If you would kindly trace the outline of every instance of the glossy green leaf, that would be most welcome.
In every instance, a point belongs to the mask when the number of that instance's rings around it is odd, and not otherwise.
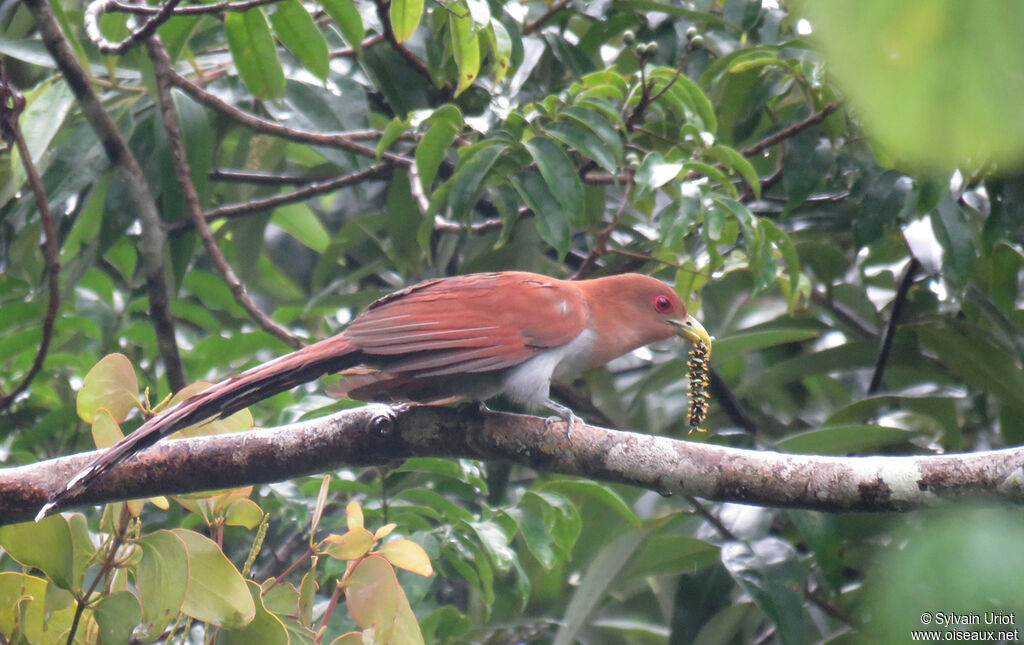
[[[449,29],[453,56],[459,71],[459,78],[455,94],[456,97],[473,84],[479,74],[480,58],[479,38],[472,19],[468,14],[460,15],[453,11],[449,15]]]
[[[563,149],[550,139],[543,137],[534,137],[524,143],[551,192],[560,203],[564,211],[577,215],[583,211],[583,185],[576,167]]]
[[[637,186],[649,191],[654,190],[677,178],[684,165],[683,162],[667,162],[660,152],[654,151],[647,154],[641,163],[634,176]]]
[[[494,58],[494,76],[493,81],[494,85],[499,84],[510,70],[510,61],[513,51],[513,43],[508,31],[498,19],[492,18],[486,31]]]
[[[551,193],[539,172],[533,169],[520,172],[510,178],[522,201],[534,212],[538,232],[543,240],[558,251],[559,257],[563,257],[568,251],[571,241],[570,214],[563,211],[561,205]]]
[[[802,583],[804,578],[793,546],[781,539],[774,537],[766,537],[755,541],[747,542],[734,541],[722,546],[722,562],[740,587],[749,594],[775,625],[780,643],[787,645],[795,645],[807,642],[807,629],[804,617]]]
[[[593,160],[609,173],[615,173],[618,161],[612,148],[591,130],[580,125],[573,121],[567,119],[546,124],[542,126],[543,131],[551,137],[570,147],[574,148],[585,157]]]
[[[595,501],[614,511],[632,527],[638,528],[642,525],[635,513],[618,493],[607,484],[600,483],[583,479],[558,479],[545,482],[540,488],[541,491],[554,491],[571,497],[575,499]]]
[[[565,109],[562,113],[565,117],[587,128],[597,135],[612,153],[617,163],[621,163],[624,153],[624,147],[619,133],[606,116],[595,110],[578,106],[572,106]]]
[[[25,566],[39,568],[56,584],[65,589],[72,590],[74,561],[73,557],[72,538],[68,522],[62,515],[57,514],[48,516],[37,522],[29,522],[0,526],[0,546],[15,560]]]
[[[385,126],[384,131],[377,145],[377,160],[379,161],[383,152],[387,150],[390,146],[396,140],[409,129],[409,118],[403,119],[395,117]]]
[[[93,608],[93,614],[97,623],[101,640],[105,643],[126,643],[130,642],[132,634],[142,617],[140,604],[138,598],[132,593],[128,591],[116,591],[102,598]]]
[[[809,340],[819,336],[819,332],[814,329],[784,328],[742,333],[716,340],[713,346],[712,360],[719,360],[724,361],[770,347]]]
[[[108,355],[98,362],[85,377],[76,400],[76,406],[79,417],[87,423],[91,423],[98,408],[105,408],[118,424],[125,419],[130,411],[138,405],[138,383],[133,365],[125,355],[117,353]]]
[[[727,167],[732,169],[743,177],[747,184],[751,189],[756,199],[760,199],[761,193],[761,189],[759,177],[756,171],[750,162],[732,147],[717,144],[706,149],[706,152]]]
[[[424,190],[428,192],[436,174],[456,134],[456,129],[447,122],[435,122],[427,131],[417,146],[415,154],[417,169]]]
[[[270,21],[276,35],[281,41],[302,63],[305,68],[320,79],[326,80],[329,69],[329,56],[326,40],[308,12],[299,0],[285,0],[276,4],[274,10],[270,15]]]
[[[255,608],[254,618],[244,628],[236,630],[225,630],[221,635],[225,645],[289,645],[288,631],[281,619],[272,613],[265,607],[260,586],[251,580],[245,580],[246,584]]]
[[[252,621],[256,611],[253,599],[241,574],[213,541],[197,532],[184,529],[173,529],[174,534],[183,542],[187,552],[189,577],[187,590],[180,611],[194,618],[211,624],[232,629],[244,627]]]
[[[190,564],[184,541],[172,531],[160,530],[142,537],[135,543],[142,549],[142,557],[135,571],[135,580],[141,604],[144,633],[156,638],[181,611],[189,584]]]
[[[451,206],[453,217],[461,221],[468,221],[472,214],[472,209],[479,198],[484,182],[498,158],[509,147],[504,142],[494,141],[485,144],[478,148],[472,156],[460,163],[453,178],[451,192]]]
[[[414,33],[420,21],[424,5],[423,0],[391,0],[389,14],[393,32],[398,42],[404,42]]]
[[[362,49],[362,41],[365,36],[364,25],[360,13],[353,0],[319,0],[322,6],[338,27],[347,43],[359,53]]]
[[[266,18],[261,8],[257,7],[243,12],[229,12],[223,17],[230,52],[236,68],[243,81],[251,92],[259,98],[270,99],[281,97],[285,92],[285,78],[283,69],[277,55],[276,46]]]
[[[307,247],[318,253],[325,253],[330,242],[330,235],[321,221],[319,216],[305,203],[300,202],[281,206],[274,209],[270,222],[279,227]]]

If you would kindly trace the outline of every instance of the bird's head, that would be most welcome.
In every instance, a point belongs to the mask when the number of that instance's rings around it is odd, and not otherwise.
[[[588,293],[594,317],[605,338],[614,338],[618,349],[625,351],[676,335],[695,343],[702,341],[710,352],[712,339],[705,329],[687,310],[681,298],[669,285],[652,277],[638,274],[624,274],[576,283]]]

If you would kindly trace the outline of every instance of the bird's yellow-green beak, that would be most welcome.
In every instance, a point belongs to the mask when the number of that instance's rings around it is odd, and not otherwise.
[[[691,315],[687,315],[685,319],[671,319],[668,321],[675,329],[676,334],[689,340],[694,343],[703,342],[708,352],[710,352],[712,344],[712,338],[701,324]]]

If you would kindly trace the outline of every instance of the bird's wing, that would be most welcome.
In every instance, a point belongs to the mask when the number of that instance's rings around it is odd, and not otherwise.
[[[579,291],[562,281],[519,272],[476,274],[423,283],[380,299],[353,321],[343,335],[369,359],[378,357],[388,372],[420,377],[493,371],[515,366],[541,351],[568,343],[584,330],[588,315],[585,301]]]

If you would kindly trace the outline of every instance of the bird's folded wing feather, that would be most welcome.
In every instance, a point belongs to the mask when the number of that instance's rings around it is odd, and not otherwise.
[[[587,318],[587,305],[578,291],[560,280],[540,279],[533,274],[511,273],[477,274],[424,283],[389,296],[371,306],[346,329],[345,336],[368,357],[380,357],[388,372],[409,374],[421,377],[493,371],[515,366],[541,351],[568,343],[583,331]]]

